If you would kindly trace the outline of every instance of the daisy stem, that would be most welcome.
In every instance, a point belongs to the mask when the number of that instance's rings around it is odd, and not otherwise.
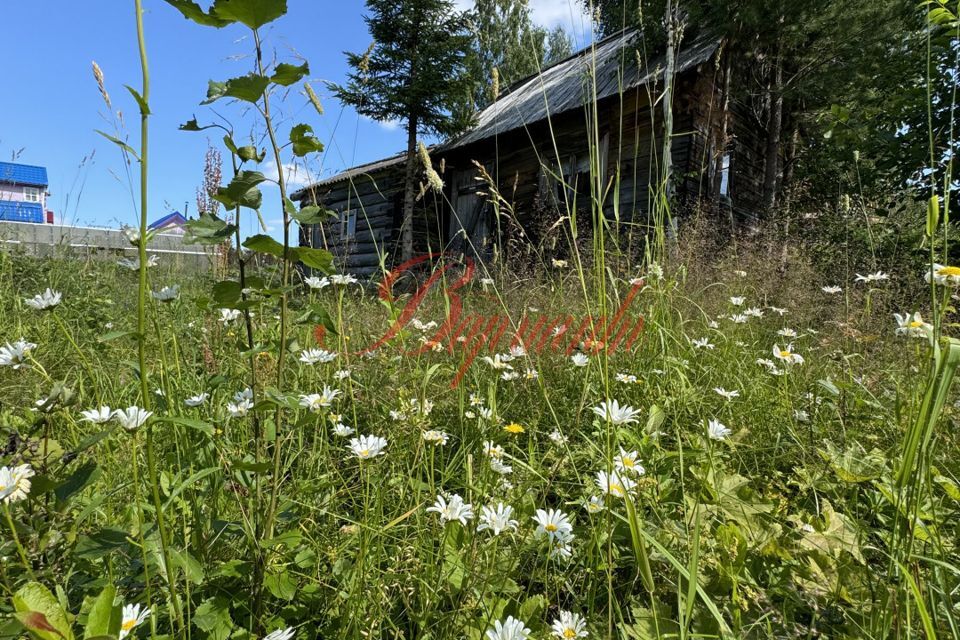
[[[79,356],[85,370],[92,383],[95,382],[96,378],[93,373],[90,363],[83,352],[78,345],[62,320],[55,312],[52,315],[65,336]]]
[[[31,580],[36,580],[36,577],[17,533],[15,525],[10,512],[9,505],[4,502],[4,512],[10,531],[22,563],[26,570]]]

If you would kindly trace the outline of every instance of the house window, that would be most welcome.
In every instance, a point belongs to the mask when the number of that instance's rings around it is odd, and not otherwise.
[[[27,202],[40,202],[40,198],[41,194],[40,189],[33,187],[24,187],[24,200]]]
[[[729,152],[726,152],[721,159],[719,196],[724,197],[730,197],[730,162],[731,158]]]
[[[340,232],[341,240],[348,240],[354,238],[356,231],[356,210],[347,210],[340,213]]]

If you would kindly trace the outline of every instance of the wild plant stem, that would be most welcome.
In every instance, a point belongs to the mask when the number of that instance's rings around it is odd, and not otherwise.
[[[4,502],[4,511],[10,531],[21,560],[31,580],[36,580],[36,577],[17,533],[15,525],[10,512],[9,505]]]

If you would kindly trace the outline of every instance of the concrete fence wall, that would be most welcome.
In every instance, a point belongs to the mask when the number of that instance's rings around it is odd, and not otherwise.
[[[0,221],[0,248],[7,251],[21,251],[26,254],[36,256],[62,255],[90,258],[118,260],[124,257],[135,258],[138,250],[131,245],[123,231],[112,229]],[[181,266],[203,270],[211,268],[216,253],[215,248],[202,245],[188,245],[183,243],[183,236],[176,234],[157,234],[152,239],[147,249],[149,255],[158,255],[161,264]]]

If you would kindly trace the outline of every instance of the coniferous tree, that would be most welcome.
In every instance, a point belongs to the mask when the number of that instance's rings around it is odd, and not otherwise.
[[[413,250],[413,212],[415,199],[418,134],[452,135],[464,124],[452,114],[468,90],[469,78],[466,72],[465,59],[470,43],[470,14],[456,10],[453,0],[367,0],[366,22],[373,40],[371,48],[364,53],[346,53],[351,69],[346,85],[332,85],[334,92],[343,103],[353,106],[360,114],[379,121],[398,120],[405,122],[407,135],[407,152],[401,242],[401,259],[410,260]]]

